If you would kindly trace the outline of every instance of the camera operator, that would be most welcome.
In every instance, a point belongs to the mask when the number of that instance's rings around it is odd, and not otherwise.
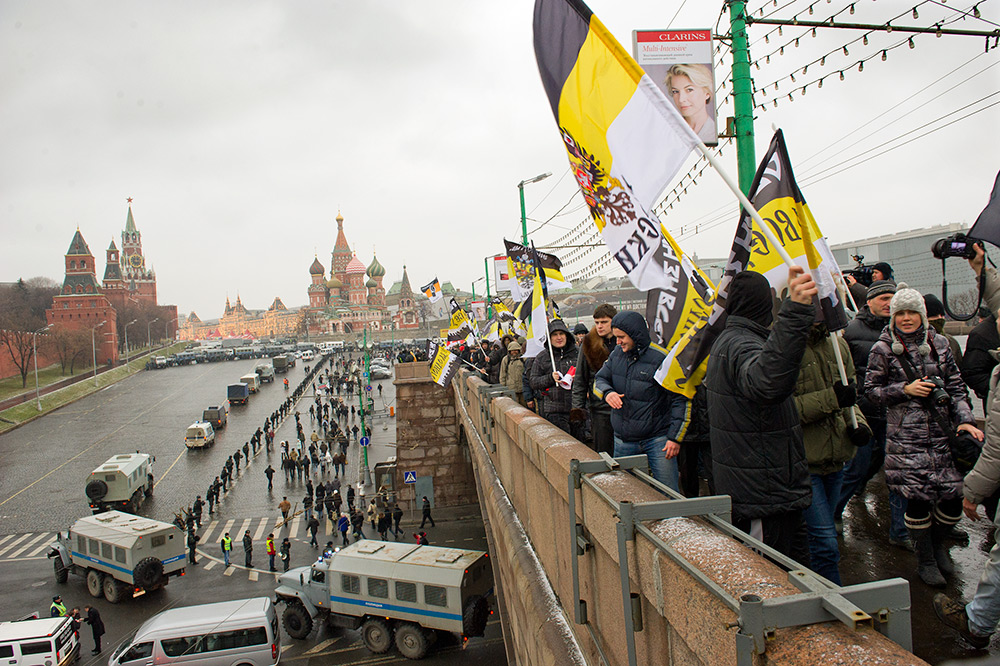
[[[981,276],[985,268],[985,277],[983,296],[991,316],[977,325],[970,333],[967,339],[965,353],[961,362],[961,371],[963,379],[982,401],[985,411],[989,387],[990,376],[997,363],[991,352],[1000,348],[1000,335],[997,331],[997,322],[995,314],[1000,308],[1000,277],[995,269],[985,266],[985,251],[979,243],[972,245],[975,253],[969,260],[970,266],[977,277]]]
[[[976,428],[967,393],[947,341],[928,325],[923,297],[917,291],[900,284],[890,303],[890,323],[870,352],[864,394],[874,403],[887,409],[885,474],[889,487],[908,499],[905,520],[918,556],[917,574],[927,585],[943,588],[954,569],[944,538],[962,516],[962,474],[956,469],[949,445],[951,434],[937,424],[942,421],[956,433],[964,431],[982,442],[984,434]]]

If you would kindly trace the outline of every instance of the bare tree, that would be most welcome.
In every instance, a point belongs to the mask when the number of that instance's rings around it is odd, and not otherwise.
[[[33,331],[45,327],[45,312],[58,288],[52,281],[45,278],[34,278],[28,281],[20,279],[15,283],[0,290],[0,346],[9,356],[22,377],[22,388],[26,387],[26,379],[34,363]]]
[[[78,361],[86,359],[86,352],[90,347],[90,338],[83,329],[69,329],[64,326],[55,326],[46,337],[45,343],[47,349],[51,350],[58,358],[61,366],[61,371],[63,375],[74,373],[75,365]]]

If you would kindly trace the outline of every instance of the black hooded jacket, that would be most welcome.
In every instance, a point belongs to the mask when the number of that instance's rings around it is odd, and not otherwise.
[[[665,357],[665,351],[651,343],[647,324],[638,312],[625,311],[616,314],[611,325],[628,334],[635,346],[626,353],[620,346],[615,347],[601,369],[596,374],[593,392],[601,401],[611,391],[622,395],[623,407],[611,410],[611,422],[615,435],[628,443],[665,435],[669,440],[678,442],[683,439],[689,419],[689,402],[683,395],[671,392],[661,386],[654,376]]]
[[[848,325],[844,332],[843,336],[849,347],[856,372],[856,379],[858,390],[858,405],[868,419],[885,419],[885,409],[876,406],[864,396],[861,390],[864,386],[870,352],[875,343],[879,340],[881,334],[888,322],[888,318],[875,316],[867,306],[861,308],[855,317]]]
[[[545,346],[534,358],[530,368],[527,372],[529,377],[529,383],[533,396],[542,398],[542,415],[553,413],[569,414],[572,406],[572,390],[557,386],[552,376],[553,369],[549,351],[549,341]],[[578,352],[575,340],[572,334],[566,333],[567,342],[565,346],[560,349],[552,349],[556,364],[556,369],[563,375],[567,374],[571,368],[575,368]]]
[[[718,493],[731,495],[733,520],[749,520],[807,508],[811,502],[811,485],[798,412],[793,398],[801,362],[807,343],[807,333],[815,318],[815,308],[788,300],[784,303],[772,330],[746,317],[729,315],[725,328],[713,345],[704,382],[707,398],[715,485]]]

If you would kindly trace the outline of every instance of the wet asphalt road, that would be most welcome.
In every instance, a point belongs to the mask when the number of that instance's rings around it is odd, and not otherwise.
[[[45,551],[55,532],[90,512],[82,487],[89,472],[114,454],[138,450],[155,455],[156,493],[141,506],[140,514],[169,521],[177,510],[204,492],[225,461],[291,392],[283,389],[282,380],[286,375],[293,389],[305,375],[302,362],[272,384],[264,384],[245,407],[232,407],[227,425],[212,448],[188,451],[183,443],[184,431],[208,405],[224,402],[226,386],[252,370],[257,359],[187,366],[141,373],[0,437],[0,621],[35,611],[45,612],[52,595],[61,593],[68,607],[94,603],[108,627],[103,658],[90,657],[90,634],[82,630],[83,666],[105,663],[111,649],[152,614],[171,607],[254,596],[273,596],[274,576],[261,569],[245,569],[238,531],[249,525],[253,532],[269,529],[278,516],[277,504],[285,494],[294,503],[304,495],[304,480],[286,481],[280,470],[277,441],[295,438],[295,418],[289,417],[277,431],[275,451],[270,457],[263,448],[242,471],[214,516],[204,515],[198,565],[160,592],[115,605],[89,597],[83,579],[73,575],[65,585],[56,584]],[[393,650],[385,655],[373,655],[364,648],[357,632],[320,627],[303,642],[284,637],[282,661],[310,664],[383,664],[408,662]],[[470,659],[483,664],[506,664],[499,622],[495,615],[484,638],[472,640],[465,646],[440,642],[423,663],[454,664]],[[428,529],[432,544],[486,550],[483,522],[474,516],[438,516],[438,527]],[[369,458],[371,467],[395,454],[395,420],[378,417],[374,422]],[[308,565],[315,556],[300,518],[274,533],[292,538],[291,567]],[[227,570],[219,561],[218,540],[225,528],[234,531],[234,566]],[[376,409],[394,405],[394,388],[390,379],[372,383]],[[361,448],[353,442],[348,451],[347,480],[360,481]],[[300,404],[306,437],[313,432],[307,409],[313,398],[308,392]],[[279,471],[274,478],[274,491],[269,493],[263,471],[269,462]],[[401,524],[407,536],[417,528],[419,521],[406,514]],[[262,542],[255,545],[255,567],[267,566]],[[332,539],[326,521],[320,539]]]
[[[968,546],[952,545],[951,552],[956,565],[956,573],[945,590],[933,589],[922,583],[916,573],[916,555],[888,544],[889,510],[887,490],[881,473],[868,484],[863,495],[852,498],[845,509],[840,568],[843,585],[848,585],[889,578],[899,577],[910,581],[913,652],[932,664],[975,657],[1000,656],[1000,638],[994,638],[989,650],[973,650],[955,633],[940,623],[933,610],[932,599],[935,593],[941,591],[967,602],[972,598],[993,540],[992,522],[985,519],[973,522],[964,517],[959,525],[970,537]]]

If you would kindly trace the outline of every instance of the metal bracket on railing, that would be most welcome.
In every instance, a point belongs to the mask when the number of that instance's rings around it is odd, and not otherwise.
[[[495,421],[490,411],[490,405],[493,399],[504,396],[514,398],[514,393],[504,385],[487,384],[478,386],[478,390],[480,406],[479,422],[480,430],[485,435],[485,440],[491,453],[496,452],[496,443],[494,435],[495,425]]]
[[[765,599],[752,595],[745,595],[740,600],[739,620],[740,634],[752,640],[738,640],[738,651],[750,651],[741,655],[740,659],[752,660],[752,654],[764,654],[768,640],[772,639],[778,629],[837,621],[854,630],[866,627],[874,628],[907,650],[912,650],[909,585],[907,580],[897,578],[839,587],[808,570],[789,571],[789,581],[803,590],[802,594]]]
[[[739,631],[735,638],[739,666],[751,666],[754,654],[764,654],[767,642],[778,629],[837,621],[854,630],[864,627],[872,627],[907,650],[911,650],[909,583],[901,578],[841,587],[803,568],[801,564],[730,525],[731,498],[727,496],[685,498],[649,475],[647,457],[642,455],[613,458],[603,453],[600,460],[582,462],[574,459],[570,464],[568,503],[569,509],[575,623],[588,623],[586,601],[580,597],[579,559],[592,549],[576,510],[576,492],[586,485],[616,511],[618,522],[616,527],[623,610],[630,666],[637,664],[634,631],[642,631],[641,604],[631,591],[627,544],[638,533],[650,541],[737,615]],[[786,570],[791,583],[801,590],[802,594],[766,599],[746,594],[739,601],[687,560],[643,523],[678,517],[700,517],[722,532],[731,536]],[[641,503],[620,502],[612,498],[587,475],[618,470],[626,471],[666,495],[668,500]]]

